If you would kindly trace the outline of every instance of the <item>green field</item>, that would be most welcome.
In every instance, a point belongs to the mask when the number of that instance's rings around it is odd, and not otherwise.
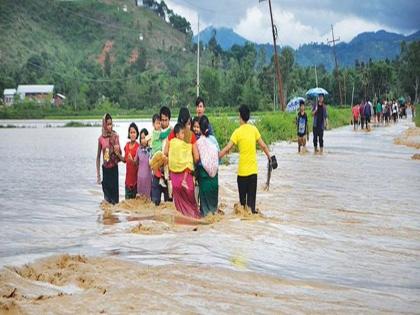
[[[269,144],[282,140],[297,140],[295,121],[296,113],[272,112],[257,112],[251,115],[251,119],[255,119],[255,124],[259,130],[264,141]],[[219,143],[221,147],[227,144],[233,131],[239,126],[239,118],[237,118],[238,114],[234,116],[216,116],[208,115]],[[338,108],[328,107],[329,123],[329,128],[335,128],[349,124],[351,117],[351,108]],[[305,109],[309,119],[308,125],[311,132],[312,120],[312,116],[310,113],[310,109]]]

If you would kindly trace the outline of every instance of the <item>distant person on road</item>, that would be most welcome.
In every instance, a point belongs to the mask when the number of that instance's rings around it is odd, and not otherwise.
[[[382,105],[379,99],[378,100],[378,101],[376,105],[376,113],[377,123],[378,125],[381,121],[382,115]]]
[[[362,131],[364,129],[365,121],[365,111],[364,113],[365,107],[365,102],[364,100],[360,102],[359,108],[360,118],[361,127]]]
[[[359,104],[354,104],[352,109],[353,125],[355,131],[357,130],[359,122],[360,110],[360,108]]]
[[[395,99],[393,99],[392,106],[392,115],[394,123],[396,123],[398,119],[398,105]]]
[[[312,109],[312,115],[314,116],[313,121],[313,135],[314,153],[319,153],[317,152],[323,153],[324,143],[323,134],[324,136],[324,130],[328,124],[328,115],[326,106],[324,103],[324,96],[325,95],[321,94],[318,96],[318,100],[315,104]],[[320,151],[318,151],[318,142],[319,140]]]
[[[300,151],[302,146],[305,153],[306,149],[306,141],[309,140],[308,118],[305,112],[305,104],[304,100],[300,100],[299,102],[300,106],[300,109],[298,114],[296,118],[296,122],[298,141],[298,153],[302,152]]]
[[[366,127],[366,131],[368,131],[370,130],[370,126],[371,118],[373,112],[372,111],[372,104],[368,98],[367,101],[365,104],[364,108],[364,112]]]

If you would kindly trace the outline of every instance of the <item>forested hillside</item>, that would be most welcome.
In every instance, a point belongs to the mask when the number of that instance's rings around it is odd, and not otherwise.
[[[48,0],[2,0],[0,4],[0,89],[15,88],[19,84],[54,84],[56,93],[64,94],[67,98],[64,109],[84,112],[94,110],[101,112],[106,108],[134,109],[138,110],[156,108],[162,105],[176,107],[194,104],[196,93],[196,53],[197,45],[192,43],[192,34],[189,22],[175,13],[162,1],[147,0],[144,7],[136,7],[133,1],[97,0],[66,1]],[[214,33],[205,47],[201,46],[200,73],[200,93],[211,107],[236,106],[241,103],[246,103],[254,110],[268,110],[273,108],[274,86],[274,63],[264,48],[250,43],[243,45],[234,45],[228,50],[222,49]],[[352,99],[357,102],[366,97],[404,97],[418,98],[420,66],[420,42],[415,40],[410,43],[401,42],[399,58],[377,61],[372,60],[356,62],[347,68],[341,68],[337,78],[321,61],[317,65],[318,85],[330,91],[327,102],[333,104],[340,104],[338,81],[342,86],[343,103],[350,104]],[[314,66],[301,66],[292,49],[287,47],[281,50],[280,61],[285,101],[295,96],[303,96],[308,89],[316,86]],[[10,111],[19,110],[19,103],[12,109],[6,109],[0,117],[14,117],[19,115]]]

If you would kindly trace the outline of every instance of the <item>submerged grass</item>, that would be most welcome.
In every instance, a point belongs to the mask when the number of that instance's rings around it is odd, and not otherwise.
[[[63,127],[95,127],[102,126],[98,123],[87,123],[76,121],[69,121],[71,122],[67,122]]]

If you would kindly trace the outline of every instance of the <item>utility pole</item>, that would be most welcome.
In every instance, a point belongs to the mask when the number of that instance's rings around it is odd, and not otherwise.
[[[274,25],[272,11],[271,0],[268,0],[271,20],[273,38],[274,48],[274,58],[275,62],[276,74],[278,85],[278,98],[281,105],[282,112],[283,111],[285,110],[285,102],[283,94],[282,80],[279,63],[278,58],[276,39],[278,35],[277,31],[277,27]],[[263,0],[259,0],[259,2],[265,1]]]
[[[339,39],[341,38],[335,38],[334,35],[333,29],[333,25],[331,25],[332,39],[331,41],[328,41],[328,38],[327,41],[328,43],[332,43],[333,45],[333,51],[335,62],[336,79],[338,83],[340,100],[340,106],[343,102],[342,97],[341,84],[339,78],[339,70],[337,58],[336,54],[335,43],[341,40]]]
[[[199,69],[200,63],[199,61],[200,57],[200,35],[199,16],[197,16],[198,18],[198,23],[197,40],[197,66],[196,83],[197,97],[199,97],[200,83]]]
[[[316,83],[316,87],[318,87],[318,80],[317,73],[316,64],[315,66],[315,75]]]

